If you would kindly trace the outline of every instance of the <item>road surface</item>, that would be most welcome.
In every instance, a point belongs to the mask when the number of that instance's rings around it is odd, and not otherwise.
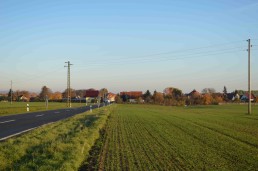
[[[90,110],[90,106],[84,106],[86,107],[72,108],[60,109],[36,112],[21,114],[5,116],[1,116],[0,119],[0,141],[4,140],[11,137],[18,135],[36,128],[45,124],[58,121],[75,115]],[[98,107],[97,105],[93,105],[91,109],[94,109]]]

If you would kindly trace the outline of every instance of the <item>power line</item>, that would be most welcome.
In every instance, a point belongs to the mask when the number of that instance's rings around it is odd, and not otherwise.
[[[114,58],[111,60],[122,60],[120,59],[127,60],[127,59],[131,60],[136,59],[134,60],[141,58],[148,58],[153,57],[155,58],[156,56],[172,54],[184,53],[188,52],[191,53],[191,51],[195,51],[199,50],[212,48],[217,47],[228,45],[236,44],[236,42],[239,43],[245,42],[243,41],[233,41],[235,42],[226,43],[216,44],[208,46],[199,47],[195,48],[191,48],[187,49],[179,50],[170,51],[157,53],[146,55],[137,56],[133,57],[124,57]],[[99,62],[99,61],[94,60],[93,62]],[[89,61],[87,62],[92,62],[92,61],[87,60]],[[243,48],[242,45],[241,47]],[[235,46],[234,48],[236,48]],[[217,49],[216,51],[218,51]]]
[[[185,59],[196,58],[203,57],[207,56],[220,55],[228,53],[232,53],[237,52],[244,51],[246,50],[230,50],[233,49],[237,49],[235,48],[231,48],[229,49],[224,49],[220,51],[210,51],[194,53],[190,54],[182,55],[178,55],[165,57],[161,57],[157,59],[158,58],[150,58],[152,59],[145,58],[134,60],[126,60],[122,59],[110,62],[98,63],[100,62],[96,63],[88,64],[87,67],[92,66],[101,66],[111,64],[113,65],[118,64],[132,64],[142,62],[154,62],[178,60]],[[81,67],[85,67],[83,66],[78,66]]]

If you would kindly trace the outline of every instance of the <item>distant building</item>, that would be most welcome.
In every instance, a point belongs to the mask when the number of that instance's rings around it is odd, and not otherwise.
[[[96,90],[92,88],[91,89],[87,89],[85,92],[85,97],[98,97],[99,93],[99,90]]]
[[[240,99],[240,95],[237,93],[235,92],[231,92],[233,93],[227,93],[227,99],[231,101],[239,100]],[[241,97],[242,97],[242,96],[241,95]]]
[[[249,101],[249,93],[245,93],[247,94],[242,95],[240,99],[242,100],[240,101],[245,101],[245,102]],[[255,97],[253,93],[251,95],[251,101],[254,101]]]
[[[94,103],[97,99],[99,95],[99,90],[96,90],[92,88],[91,89],[87,89],[85,92],[85,97],[87,102],[93,102],[94,100]]]
[[[112,103],[113,102],[115,102],[115,99],[117,95],[113,93],[108,93],[107,96],[107,100]]]
[[[22,95],[18,96],[19,101],[21,101],[28,102],[29,100],[26,96]]]

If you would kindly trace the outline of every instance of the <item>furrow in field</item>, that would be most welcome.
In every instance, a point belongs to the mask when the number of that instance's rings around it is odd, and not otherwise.
[[[131,119],[129,118],[123,117],[122,119],[123,121],[121,126],[121,130],[123,137],[122,141],[123,147],[123,158],[125,161],[125,165],[123,166],[124,170],[126,170],[135,169],[140,170],[140,168],[139,164],[134,161],[136,161],[134,149],[133,150],[132,145],[130,141],[131,136],[132,132],[129,128],[129,127],[126,123],[127,119]]]
[[[181,116],[176,115],[179,119],[180,118],[187,120],[192,121],[196,123],[200,123],[209,127],[213,129],[218,130],[225,133],[233,138],[233,137],[249,144],[257,147],[258,145],[257,136],[258,138],[258,128],[256,127],[257,123],[255,120],[249,121],[247,124],[246,119],[242,119],[245,117],[235,117],[225,118],[223,114],[218,115],[212,115],[208,113],[203,116],[204,115],[194,115],[194,117],[187,117],[183,115]],[[245,140],[249,139],[248,140],[248,141]]]
[[[209,129],[209,130],[217,133],[228,137],[236,141],[238,141],[242,143],[253,147],[258,148],[258,142],[256,142],[256,138],[254,141],[253,138],[254,137],[247,137],[244,139],[237,136],[240,133],[233,131],[235,130],[230,130],[223,127],[215,123],[208,122],[200,120],[196,121],[194,121],[187,119],[175,116],[172,116],[177,118],[191,123],[204,128]],[[250,141],[250,138],[252,138],[252,141]],[[243,135],[240,136],[243,137]]]
[[[203,129],[204,127],[195,124],[185,120],[179,119],[181,120],[180,124],[175,124],[176,122],[170,123],[173,124],[187,133],[188,135],[193,137],[197,139],[201,142],[205,144],[209,150],[209,152],[212,151],[213,155],[216,154],[225,159],[224,161],[226,161],[232,165],[226,164],[231,167],[238,167],[242,168],[246,166],[254,167],[256,165],[254,159],[250,160],[247,161],[243,156],[249,156],[254,152],[249,150],[251,149],[247,147],[244,147],[242,142],[242,145],[237,143],[235,140],[228,137],[222,134],[218,135],[219,134],[215,132],[207,129],[207,128]],[[241,163],[237,162],[240,158],[242,161]],[[191,134],[192,130],[196,130],[197,131]],[[189,129],[189,127],[191,127],[194,129]]]
[[[227,160],[229,158],[221,158],[221,155],[217,155],[216,153],[216,149],[211,148],[205,139],[205,133],[204,133],[189,125],[185,125],[185,127],[179,125],[174,123],[169,123],[180,130],[184,136],[181,139],[182,144],[186,144],[190,145],[191,143],[192,148],[196,148],[189,154],[186,153],[186,149],[180,149],[183,150],[179,152],[183,153],[180,155],[188,156],[188,165],[190,165],[194,168],[197,169],[198,167],[202,167],[199,169],[204,169],[208,167],[213,169],[213,167],[218,169],[223,166],[223,167],[226,166]],[[209,158],[214,160],[215,161],[221,161],[216,165],[212,165],[212,163],[207,163],[207,159],[209,159]],[[195,162],[201,164],[200,166],[196,166]],[[188,126],[189,130],[184,128]],[[180,145],[179,141],[176,146]],[[198,131],[199,135],[195,135]],[[192,159],[194,162],[191,162]],[[188,150],[192,151],[189,149],[188,149]],[[190,147],[185,147],[188,148]],[[209,155],[208,153],[209,150]]]
[[[145,129],[148,133],[153,139],[153,145],[155,141],[155,146],[152,148],[155,148],[155,150],[153,150],[153,152],[155,156],[155,158],[157,158],[159,162],[159,166],[161,170],[161,168],[166,168],[166,170],[172,170],[170,169],[176,170],[174,169],[182,170],[186,170],[182,165],[183,163],[181,162],[182,158],[180,159],[176,158],[174,154],[172,154],[176,152],[175,151],[171,151],[172,147],[167,145],[165,140],[164,142],[164,138],[161,139],[160,135],[159,137],[150,132],[146,127]],[[163,148],[158,148],[161,147]],[[153,129],[152,130],[153,132]],[[157,140],[158,139],[160,140]],[[172,156],[174,157],[171,157]]]
[[[183,161],[185,161],[185,159],[177,153],[177,151],[174,145],[169,142],[169,137],[164,134],[165,133],[165,129],[169,127],[163,127],[165,126],[164,123],[154,124],[153,120],[152,119],[150,120],[143,120],[143,123],[147,123],[143,129],[145,129],[147,134],[151,137],[152,144],[155,144],[155,151],[156,155],[158,154],[157,158],[161,158],[159,157],[161,156],[163,160],[162,160],[161,164],[163,168],[167,168],[169,170],[173,169],[173,170],[177,169],[181,170],[185,170],[187,168],[183,167]],[[171,131],[170,134],[171,136]]]
[[[143,162],[142,161],[141,154],[142,154],[140,150],[137,134],[137,132],[135,132],[134,124],[125,124],[128,129],[127,129],[129,134],[128,135],[128,142],[127,142],[129,145],[130,150],[133,157],[133,161],[132,159],[133,165],[134,165],[138,168],[135,169],[140,170],[144,170],[145,167]],[[132,120],[131,122],[133,122]]]
[[[150,148],[148,141],[149,141],[148,136],[148,135],[141,127],[142,123],[140,121],[138,117],[137,119],[137,114],[133,113],[129,114],[133,116],[130,117],[135,119],[134,120],[130,120],[130,122],[127,122],[126,126],[130,127],[132,134],[131,133],[130,138],[132,141],[137,143],[134,143],[134,148],[138,149],[137,150],[137,154],[140,154],[139,160],[144,166],[145,167],[150,167],[150,169],[153,169],[153,162],[158,159],[153,158],[156,156],[154,154],[153,156],[151,149],[156,148],[152,145]],[[159,166],[155,169],[157,170],[159,167]],[[147,166],[146,164],[147,161]]]
[[[153,119],[154,120],[162,120],[167,123],[174,127],[177,127],[180,131],[178,132],[182,132],[181,135],[186,135],[182,137],[181,136],[181,140],[176,142],[172,139],[170,139],[170,142],[174,142],[174,145],[175,143],[177,147],[180,147],[180,143],[181,145],[186,144],[192,144],[193,148],[195,148],[199,149],[199,154],[197,150],[192,150],[195,151],[192,155],[191,152],[189,157],[189,153],[185,153],[186,149],[184,149],[181,151],[182,155],[186,157],[188,156],[188,162],[192,160],[189,159],[196,160],[198,160],[203,161],[203,165],[199,167],[205,167],[210,163],[206,163],[206,159],[204,158],[207,154],[206,155],[207,151],[212,151],[214,152],[212,157],[211,155],[210,158],[216,158],[219,162],[220,156],[218,155],[214,155],[217,152],[213,149],[210,149],[207,145],[205,140],[201,137],[205,137],[204,135],[198,136],[196,136],[194,130],[196,130],[195,126],[189,125],[185,125],[184,121],[178,122],[177,120],[173,119],[169,119],[169,115],[162,117],[160,115],[156,115]],[[192,162],[191,163],[193,164],[188,163],[187,165],[191,165],[196,168],[197,168],[196,164]],[[225,164],[225,160],[222,160],[220,164],[220,165],[224,165]],[[176,139],[180,139],[180,134],[178,134],[176,138]],[[194,154],[196,157],[196,153],[198,157],[199,155],[199,159],[195,157],[194,158]],[[162,136],[163,135],[165,134],[161,132]],[[216,168],[217,167],[221,167],[219,166],[214,166]],[[196,161],[196,163],[201,163],[197,161]],[[192,142],[196,142],[195,143],[191,143],[192,140]],[[186,146],[185,148],[190,148]],[[179,131],[175,131],[175,133],[177,132]],[[213,166],[209,166],[209,167],[213,167]],[[186,142],[189,141],[190,141],[190,142]],[[196,144],[197,146],[194,145]]]
[[[166,122],[166,119],[159,115],[157,115],[151,119],[150,125],[152,134],[157,135],[159,136],[157,137],[152,138],[156,141],[160,141],[166,144],[166,145],[169,150],[170,154],[168,155],[170,159],[174,161],[180,169],[180,170],[185,169],[187,169],[192,170],[195,166],[196,168],[196,164],[190,160],[188,159],[192,157],[186,154],[182,154],[182,149],[178,148],[178,147],[182,146],[185,152],[185,148],[189,148],[189,144],[191,144],[193,140],[192,138],[188,136],[184,136],[185,132],[178,128],[178,127]],[[201,146],[197,147],[201,150],[203,149]],[[187,166],[189,167],[185,168],[187,162]]]
[[[147,168],[151,166],[152,166],[152,161],[151,156],[147,152],[146,147],[147,149],[145,141],[148,141],[145,134],[142,134],[142,130],[138,120],[134,120],[131,122],[137,121],[134,123],[130,124],[131,126],[132,131],[133,131],[131,135],[132,139],[132,141],[134,144],[133,148],[135,148],[136,156],[138,162],[140,163],[143,168]],[[135,115],[134,116],[135,118]]]
[[[199,107],[201,109],[193,109],[140,105],[120,105],[112,116],[109,123],[110,127],[107,136],[110,136],[108,143],[107,155],[105,165],[105,170],[254,170],[257,168],[258,150],[255,144],[257,144],[257,139],[254,135],[251,141],[244,138],[255,134],[251,134],[250,128],[253,127],[257,130],[257,126],[245,127],[246,120],[242,122],[240,119],[235,119],[235,117],[240,115],[233,112],[229,112],[224,115],[220,114],[217,117],[216,108]],[[247,142],[247,144],[238,140],[238,138]],[[242,127],[234,130],[234,126]],[[248,136],[244,136],[247,129]]]

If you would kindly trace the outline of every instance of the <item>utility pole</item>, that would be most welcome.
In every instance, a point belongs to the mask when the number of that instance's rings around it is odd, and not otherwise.
[[[250,39],[246,40],[248,41],[248,90],[249,94],[248,101],[248,114],[251,114],[251,62],[250,55],[251,45],[251,41]]]
[[[67,107],[71,107],[71,93],[70,78],[70,66],[74,64],[69,63],[71,62],[69,61],[64,63],[67,63],[67,66],[64,67],[68,67],[67,78]]]
[[[45,99],[46,111],[48,108],[48,96],[46,94]]]
[[[13,95],[12,90],[12,79],[11,81],[11,93],[10,91],[11,95],[11,100],[10,101],[12,105],[12,93]]]

